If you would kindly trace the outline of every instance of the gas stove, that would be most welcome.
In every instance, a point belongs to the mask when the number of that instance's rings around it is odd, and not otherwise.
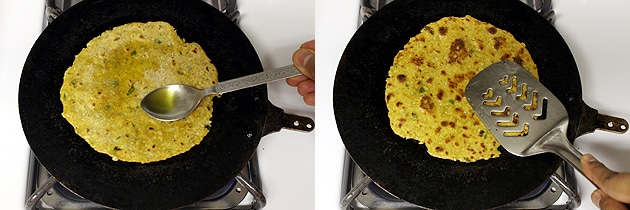
[[[27,191],[26,209],[95,209],[108,208],[85,199],[66,188],[46,171],[45,167],[38,161],[35,155],[31,154],[29,161],[29,170],[27,182]],[[263,208],[266,204],[266,198],[260,189],[261,183],[259,175],[257,155],[254,155],[247,164],[235,178],[218,191],[208,196],[203,200],[185,207],[184,209],[258,209]],[[44,28],[50,23],[54,21],[61,13],[80,1],[75,1],[47,0],[44,15]],[[207,3],[213,6],[223,13],[238,25],[239,18],[239,12],[236,5],[236,0],[228,0],[222,1],[212,0],[208,0]]]
[[[203,200],[185,207],[181,209],[258,209],[263,208],[266,204],[266,199],[259,187],[261,184],[258,168],[258,159],[255,154],[254,156],[235,178],[218,191],[208,196]],[[109,209],[106,207],[85,199],[66,188],[47,172],[45,168],[39,163],[33,154],[29,161],[29,172],[28,176],[26,209]]]
[[[357,210],[364,209],[426,209],[425,207],[419,206],[402,200],[378,186],[378,184],[374,182],[358,167],[346,152],[344,163],[344,169],[342,185],[343,186],[342,193],[346,193],[341,202],[342,209],[353,209]],[[576,184],[573,169],[567,164],[563,163],[551,177],[540,186],[533,191],[518,200],[501,207],[497,209],[571,209],[580,205],[581,200],[575,188]]]
[[[359,26],[370,17],[377,11],[384,6],[393,1],[394,0],[360,0],[359,19]],[[553,23],[555,15],[554,9],[553,11],[552,6],[551,0],[519,0],[528,5],[533,9],[539,13],[546,19],[550,22]]]
[[[341,205],[343,209],[427,209],[424,207],[407,202],[388,192],[380,187],[366,175],[352,159],[350,155],[346,151],[344,158]],[[515,201],[499,208],[500,209],[570,209],[580,205],[581,199],[576,189],[576,181],[573,168],[564,162],[550,178],[535,190]],[[393,0],[361,0],[359,10],[359,26],[368,19],[381,8]],[[553,24],[555,16],[555,11],[553,10],[551,0],[522,0],[520,1],[530,6],[548,21]]]
[[[269,179],[274,186],[267,186],[263,189],[261,174],[273,174],[277,171],[285,175],[297,174],[282,172],[291,168],[278,170],[275,165],[267,163],[259,163],[259,153],[268,158],[270,153],[281,154],[276,152],[270,145],[279,143],[269,143],[265,141],[281,142],[285,140],[302,141],[312,139],[312,134],[305,136],[290,130],[283,130],[279,132],[270,134],[262,138],[257,151],[238,175],[221,189],[198,202],[185,207],[182,209],[261,209],[267,205],[267,198],[262,190],[271,188],[276,189],[284,187],[278,185],[274,179]],[[26,209],[103,209],[107,207],[91,202],[74,193],[66,188],[47,172],[32,153],[29,158],[26,197]],[[293,88],[289,87],[281,81],[268,84],[270,102],[284,107],[286,113],[291,113],[313,117],[312,108],[302,104],[301,100]],[[300,203],[307,208],[314,208],[312,204],[312,172],[309,176],[295,176],[284,180],[293,183],[298,183],[304,190],[304,196],[295,194],[286,198],[277,198],[271,206],[295,205],[292,203]],[[53,21],[66,10],[82,0],[45,0],[43,28]],[[207,3],[215,7],[238,25],[240,25],[241,11],[236,0],[203,0]],[[290,56],[286,56],[287,52],[293,52],[302,42],[312,39],[312,34],[310,38],[290,38],[291,49],[282,50],[277,53],[287,57],[280,62],[290,62]],[[247,24],[252,24],[252,18],[247,19],[241,27],[249,37],[260,35],[259,30]],[[306,156],[287,161],[302,166],[294,168],[302,168],[312,166],[309,162],[313,158]],[[267,68],[272,68],[284,64],[268,57],[262,63]],[[248,15],[261,15],[253,10],[252,2],[248,2],[242,6]],[[312,148],[301,146],[303,148],[295,148],[298,153],[309,154]],[[287,5],[276,1],[275,5],[279,10]],[[264,52],[270,49],[263,49],[258,55],[269,56],[270,52]],[[262,43],[257,36],[257,41],[251,41],[254,45]],[[309,143],[299,143],[293,145],[309,145]],[[282,179],[283,175],[275,174],[277,178]],[[297,33],[299,37],[303,37],[304,33]],[[282,150],[282,146],[275,145],[276,148]],[[302,170],[307,173],[313,170]],[[293,202],[283,202],[285,199]],[[307,138],[297,140],[294,138]],[[262,41],[268,39],[263,37]],[[278,197],[278,193],[273,196]],[[261,172],[260,168],[264,168]]]
[[[560,33],[570,48],[577,64],[581,80],[584,100],[588,104],[596,108],[602,113],[629,119],[630,115],[625,107],[630,103],[630,97],[625,97],[627,91],[618,85],[630,79],[630,74],[624,61],[630,44],[625,38],[630,36],[630,21],[627,17],[627,10],[630,6],[629,1],[617,0],[587,1],[553,0],[553,25]],[[351,167],[341,161],[345,159],[345,147],[337,129],[333,107],[332,84],[334,84],[335,72],[346,46],[356,31],[361,15],[360,7],[362,0],[337,1],[333,0],[318,0],[317,9],[318,17],[317,28],[318,50],[326,52],[318,54],[317,69],[325,69],[317,73],[318,83],[331,85],[318,85],[317,106],[317,122],[330,122],[318,124],[316,151],[316,178],[317,187],[316,196],[318,209],[340,209],[342,200],[348,190],[346,177],[342,174]],[[629,133],[621,135],[606,132],[596,131],[594,133],[581,136],[575,139],[574,145],[580,152],[593,154],[601,161],[611,168],[618,171],[630,171],[630,165],[626,162],[630,157],[630,148]],[[575,175],[577,193],[582,199],[580,205],[573,208],[578,210],[587,209],[596,209],[589,196],[595,187],[581,175]],[[606,32],[607,36],[602,36],[602,32]],[[555,191],[562,191],[557,186]]]

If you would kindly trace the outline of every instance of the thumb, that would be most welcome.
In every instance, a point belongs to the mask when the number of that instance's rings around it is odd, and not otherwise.
[[[587,154],[581,157],[581,164],[583,168],[585,175],[596,184],[601,188],[601,193],[610,196],[611,198],[624,203],[630,203],[630,173],[621,173],[611,170],[592,156],[593,155]]]
[[[627,210],[628,208],[627,204],[622,203],[612,198],[599,189],[597,189],[591,194],[591,198],[594,204],[599,208],[603,210]]]
[[[315,79],[315,51],[311,49],[305,48],[301,48],[294,52],[292,59],[295,66],[302,74],[311,79]]]

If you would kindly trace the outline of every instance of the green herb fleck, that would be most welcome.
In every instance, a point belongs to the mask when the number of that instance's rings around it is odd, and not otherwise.
[[[160,44],[162,43],[160,39],[155,39],[155,43]]]
[[[405,83],[405,87],[409,87],[409,84],[407,83]]]
[[[127,95],[129,95],[135,91],[135,88],[133,83],[129,89],[128,88]]]
[[[79,82],[75,79],[71,81],[71,86],[72,84],[73,88],[77,88]]]
[[[109,110],[111,108],[110,104],[106,104],[108,105],[105,105],[105,110]]]
[[[419,91],[421,93],[423,93],[427,90],[423,87],[421,87]]]
[[[484,139],[487,139],[488,133],[489,132],[485,132],[484,137]]]
[[[116,146],[114,148],[115,151],[119,151],[122,150],[122,149]]]
[[[180,75],[184,75],[184,72],[180,71],[178,71],[176,72]]]
[[[455,102],[452,98],[451,100],[450,98],[449,103],[454,104]]]
[[[132,56],[135,56],[137,54],[136,50],[133,50],[131,53]]]

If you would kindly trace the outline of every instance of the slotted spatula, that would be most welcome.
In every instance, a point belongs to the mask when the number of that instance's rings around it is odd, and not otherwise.
[[[560,100],[520,65],[511,61],[500,61],[484,69],[471,80],[467,86],[465,92],[467,100],[492,134],[506,150],[515,155],[523,157],[550,152],[559,156],[584,175],[580,162],[581,153],[573,147],[566,136],[569,119],[568,113]]]

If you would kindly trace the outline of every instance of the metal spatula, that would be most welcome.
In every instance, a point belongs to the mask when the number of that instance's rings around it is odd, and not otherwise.
[[[580,162],[581,153],[574,148],[566,136],[569,119],[568,113],[560,100],[520,65],[511,61],[502,61],[491,65],[475,76],[468,84],[465,91],[467,100],[490,131],[503,147],[511,153],[521,157],[550,152],[559,156],[584,175]]]

